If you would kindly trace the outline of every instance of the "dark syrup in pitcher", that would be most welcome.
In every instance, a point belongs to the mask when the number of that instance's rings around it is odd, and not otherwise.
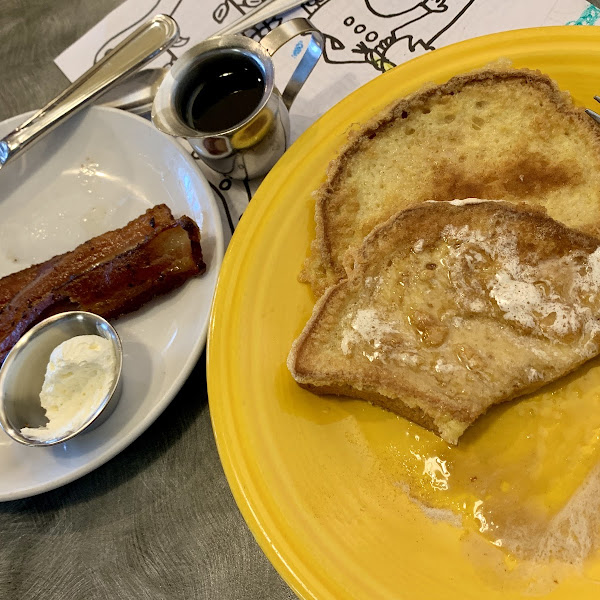
[[[265,85],[263,72],[254,60],[242,54],[233,52],[223,52],[202,62],[189,76],[189,84],[181,91],[180,102],[184,120],[189,126],[198,131],[211,133],[227,130],[245,120],[257,108],[264,94]]]

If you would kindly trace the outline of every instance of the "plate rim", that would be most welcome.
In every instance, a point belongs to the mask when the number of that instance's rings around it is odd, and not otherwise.
[[[213,264],[208,267],[215,272],[214,283],[212,291],[211,307],[205,316],[201,332],[188,357],[182,366],[180,372],[162,398],[128,434],[120,438],[102,453],[75,469],[49,482],[11,492],[0,492],[0,503],[29,498],[61,487],[83,477],[109,461],[135,441],[150,427],[169,405],[180,390],[200,358],[205,347],[210,321],[210,314],[217,282],[224,255],[224,235],[221,214],[212,189],[207,179],[186,149],[173,138],[157,130],[149,121],[138,115],[112,107],[97,105],[93,105],[83,110],[90,114],[98,112],[114,114],[121,119],[131,120],[153,131],[163,143],[172,147],[183,159],[189,168],[193,169],[202,183],[210,210],[210,217],[214,224],[214,239]],[[0,121],[0,126],[11,122],[12,129],[37,111],[33,110]],[[47,135],[55,135],[59,130],[51,130]],[[75,118],[82,116],[80,112]]]
[[[207,385],[212,426],[222,466],[236,503],[250,531],[273,566],[298,597],[304,600],[330,599],[341,600],[333,594],[335,586],[321,579],[304,563],[292,563],[280,552],[274,538],[281,533],[268,528],[269,515],[259,514],[256,500],[249,497],[244,488],[242,468],[233,461],[233,450],[229,446],[225,429],[221,429],[222,416],[221,411],[222,402],[216,401],[219,396],[217,365],[218,326],[227,304],[226,287],[238,258],[251,248],[255,232],[262,220],[269,217],[269,209],[273,199],[285,185],[286,174],[311,151],[302,149],[318,130],[324,130],[331,136],[343,121],[347,124],[342,142],[352,124],[343,117],[366,88],[381,85],[396,73],[408,67],[423,66],[443,54],[451,63],[453,57],[464,55],[467,48],[472,56],[482,51],[503,50],[497,57],[514,58],[523,53],[525,48],[532,50],[540,45],[548,47],[560,40],[571,44],[579,42],[589,51],[589,41],[600,41],[600,28],[579,26],[557,25],[510,30],[479,36],[448,45],[404,62],[389,71],[375,77],[355,90],[328,110],[305,131],[276,164],[261,184],[232,237],[222,264],[213,299],[207,342]],[[371,114],[375,114],[388,104],[390,100],[382,102]],[[511,52],[511,46],[517,39],[520,47]],[[326,174],[323,166],[323,181]]]

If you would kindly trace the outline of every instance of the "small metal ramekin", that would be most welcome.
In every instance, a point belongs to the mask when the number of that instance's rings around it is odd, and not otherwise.
[[[52,316],[36,325],[20,338],[7,356],[0,370],[0,424],[6,433],[17,442],[30,446],[49,446],[64,442],[98,425],[108,417],[118,402],[121,389],[122,347],[120,339],[115,329],[103,318],[92,313],[81,311],[71,311]],[[29,438],[20,431],[24,428],[41,426],[45,423],[44,412],[40,402],[40,395],[50,354],[59,344],[73,337],[92,334],[100,336],[111,341],[116,358],[116,364],[112,384],[108,392],[101,402],[78,428],[60,437],[47,440],[40,440]]]

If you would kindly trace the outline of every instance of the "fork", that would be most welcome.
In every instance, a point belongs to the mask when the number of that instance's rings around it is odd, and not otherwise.
[[[587,114],[593,119],[597,122],[600,123],[600,114],[589,109],[585,109],[586,114]],[[595,95],[594,98],[596,101],[600,103],[600,96]]]

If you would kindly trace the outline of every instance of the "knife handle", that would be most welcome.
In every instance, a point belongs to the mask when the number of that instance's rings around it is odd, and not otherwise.
[[[60,123],[92,102],[109,89],[145,65],[168,48],[179,38],[179,28],[174,19],[166,15],[157,15],[138,28],[55,98],[0,141],[0,167],[35,143]]]

